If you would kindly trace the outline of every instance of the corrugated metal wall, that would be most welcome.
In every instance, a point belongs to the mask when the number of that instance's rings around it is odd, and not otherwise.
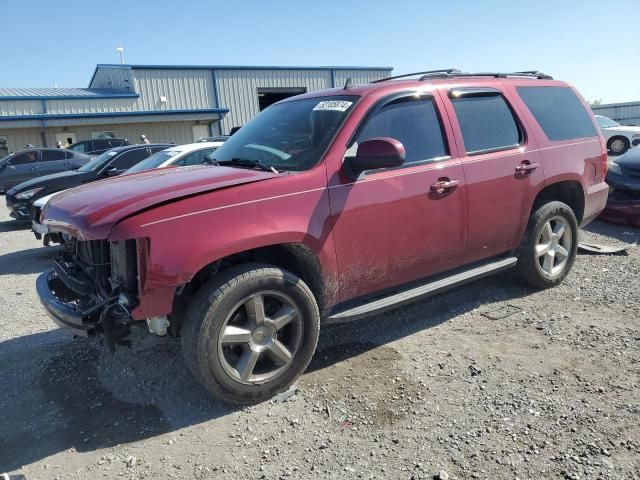
[[[354,85],[364,84],[390,76],[390,72],[385,70],[336,70],[334,75],[335,81],[335,85],[339,87],[343,86],[348,78],[351,78]]]
[[[231,109],[223,121],[225,134],[234,126],[241,126],[254,117],[259,113],[258,88],[274,88],[305,87],[308,92],[332,88],[332,70],[240,70],[224,69],[214,71],[219,94],[219,106]],[[389,76],[389,72],[385,70],[333,70],[336,86],[342,86],[347,78],[351,77],[354,84],[365,83]]]
[[[41,129],[32,128],[28,129],[20,128],[22,129],[0,129],[0,136],[7,136],[8,152],[14,152],[23,149],[25,145],[30,144],[36,146],[41,146],[42,142],[42,138]]]
[[[213,85],[213,79],[210,70],[165,70],[151,70],[135,69],[134,74],[135,91],[141,96],[134,104],[133,108],[137,110],[177,110],[214,108],[215,104],[215,95]],[[166,102],[161,102],[160,96],[166,97]]]
[[[288,87],[305,87],[309,91],[331,88],[331,73],[327,70],[310,71],[292,70],[216,70],[215,75],[218,88],[220,106],[231,109],[223,121],[225,131],[228,132],[233,126],[241,126],[259,113],[259,105],[257,93],[257,89],[261,87],[283,88]]]
[[[640,102],[628,102],[630,103],[612,104],[592,106],[592,109],[595,114],[608,117],[624,125],[640,125]]]
[[[43,105],[41,100],[11,100],[9,101],[0,101],[0,116],[30,115],[43,113]]]

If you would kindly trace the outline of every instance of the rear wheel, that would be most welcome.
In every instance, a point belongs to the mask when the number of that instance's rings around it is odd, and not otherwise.
[[[519,249],[517,269],[526,283],[539,288],[549,288],[562,282],[571,269],[576,257],[578,240],[578,223],[574,213],[568,205],[558,201],[553,201],[538,208],[530,219],[524,239]]]
[[[622,137],[614,137],[609,140],[608,144],[608,148],[611,153],[618,155],[624,154],[629,148],[629,142],[626,138]]]
[[[232,403],[254,403],[266,400],[291,385],[306,368],[312,357],[318,340],[320,317],[314,297],[305,283],[290,272],[278,268],[253,264],[233,268],[206,283],[193,300],[186,314],[182,335],[183,351],[188,367],[197,379],[216,397]]]

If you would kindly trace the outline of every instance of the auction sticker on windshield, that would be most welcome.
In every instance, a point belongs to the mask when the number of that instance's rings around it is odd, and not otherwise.
[[[343,112],[347,110],[351,106],[353,102],[349,101],[341,100],[332,100],[328,101],[323,101],[317,104],[312,110],[326,110],[339,111]]]

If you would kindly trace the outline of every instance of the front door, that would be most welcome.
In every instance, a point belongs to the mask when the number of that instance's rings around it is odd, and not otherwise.
[[[42,150],[41,154],[41,158],[38,175],[41,176],[57,173],[68,170],[73,166],[70,158],[73,154],[71,152],[65,149],[49,149],[47,150]]]
[[[544,179],[544,175],[538,149],[534,139],[526,136],[523,124],[505,93],[493,88],[463,87],[441,92],[442,98],[449,110],[455,134],[461,147],[461,158],[467,184],[468,206],[468,239],[464,263],[472,262],[511,251],[517,248],[529,218],[531,202]]]
[[[340,280],[341,301],[347,300],[425,277],[460,266],[464,250],[466,230],[466,192],[462,166],[454,151],[450,149],[439,112],[440,100],[429,95],[417,96],[413,93],[406,96],[383,99],[373,106],[367,117],[366,123],[360,127],[346,155],[354,155],[359,142],[376,137],[389,137],[400,141],[406,149],[405,163],[401,168],[367,171],[354,180],[342,175],[336,176],[329,189],[334,227],[334,236]],[[450,182],[451,188],[438,189],[439,182]]]

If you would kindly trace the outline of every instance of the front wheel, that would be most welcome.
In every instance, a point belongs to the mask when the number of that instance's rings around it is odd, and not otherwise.
[[[562,282],[572,268],[576,256],[578,243],[578,222],[572,209],[562,202],[553,201],[538,208],[530,218],[526,233],[518,252],[518,259],[517,270],[525,282],[537,288],[549,288]]]
[[[609,147],[610,152],[617,155],[621,155],[625,153],[630,147],[629,142],[626,138],[622,137],[613,137],[609,142],[608,149]]]
[[[288,271],[264,265],[251,264],[232,268],[206,283],[195,296],[186,314],[182,334],[183,355],[192,374],[215,396],[230,403],[256,403],[266,400],[290,386],[307,367],[314,353],[319,335],[320,315],[313,294],[303,281]]]

